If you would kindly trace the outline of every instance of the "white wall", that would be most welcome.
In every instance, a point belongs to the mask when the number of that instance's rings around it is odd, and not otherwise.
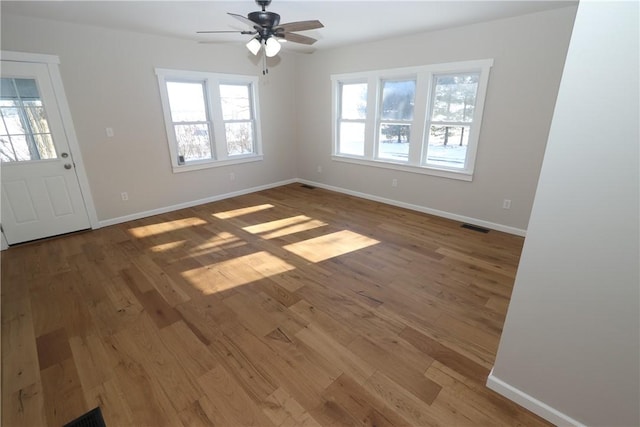
[[[172,173],[157,81],[154,71],[156,67],[254,75],[260,74],[260,66],[248,52],[234,44],[200,45],[195,42],[58,22],[2,14],[1,45],[3,50],[8,50],[59,55],[61,61],[60,68],[99,220],[106,220],[286,180],[296,177],[294,132],[290,118],[294,115],[295,99],[291,87],[294,80],[296,55],[281,54],[272,67],[269,77],[261,79],[260,92],[264,161],[176,174]],[[115,137],[110,139],[105,136],[105,127],[114,128]],[[128,191],[130,201],[122,202],[120,194]],[[235,172],[236,181],[229,181],[229,172]]]
[[[639,21],[638,2],[582,2],[579,7],[555,111],[528,232],[494,369],[489,383],[511,397],[531,403],[556,422],[574,421],[593,426],[640,426],[640,344],[639,203],[640,183],[639,160]]]
[[[298,78],[298,173],[301,178],[323,184],[478,219],[519,229],[526,229],[528,221],[576,9],[569,7],[525,16],[314,53],[300,60]],[[474,180],[469,182],[331,161],[331,74],[480,59],[495,58],[488,90]],[[502,210],[502,202],[505,198],[513,200],[511,210]],[[398,188],[391,188],[391,178],[398,178]],[[323,173],[317,173],[317,165],[322,165]]]
[[[304,55],[283,54],[260,87],[265,158],[263,162],[176,174],[172,174],[157,85],[153,70],[157,67],[258,75],[259,69],[248,53],[234,44],[202,45],[189,41],[2,14],[2,49],[59,55],[61,71],[99,219],[107,220],[298,177],[315,182],[500,225],[522,232],[526,229],[576,7],[570,7],[530,15]],[[476,59],[494,58],[474,179],[468,182],[331,161],[331,89],[329,75],[336,73]],[[502,199],[512,199],[512,210],[502,210]],[[116,136],[109,140],[105,135],[105,127],[113,127]],[[120,192],[129,192],[129,202],[121,202]],[[391,178],[398,178],[399,188],[391,189]],[[237,180],[229,182],[229,172],[234,172]],[[315,172],[318,165],[323,165],[323,174]]]

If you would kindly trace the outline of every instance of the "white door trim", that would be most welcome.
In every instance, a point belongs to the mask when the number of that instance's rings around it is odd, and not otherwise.
[[[10,61],[40,63],[47,65],[48,70],[56,97],[62,121],[63,126],[68,142],[70,151],[75,164],[75,170],[92,230],[100,227],[86,172],[82,158],[80,148],[73,123],[71,113],[66,96],[58,65],[61,61],[57,55],[39,54],[1,50],[0,55],[1,61]]]

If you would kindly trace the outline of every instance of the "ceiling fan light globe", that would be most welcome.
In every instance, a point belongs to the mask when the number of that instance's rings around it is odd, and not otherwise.
[[[267,57],[273,57],[278,54],[281,48],[280,44],[274,37],[270,37],[266,42],[265,47],[265,53]]]
[[[247,49],[254,55],[256,55],[260,51],[261,45],[260,41],[256,38],[252,38],[246,45]]]

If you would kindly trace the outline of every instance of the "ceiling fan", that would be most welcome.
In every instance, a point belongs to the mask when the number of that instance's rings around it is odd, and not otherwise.
[[[294,32],[305,31],[324,27],[320,21],[316,20],[300,21],[280,24],[280,15],[273,12],[266,11],[266,7],[270,5],[271,0],[254,0],[261,7],[261,11],[250,12],[247,17],[238,14],[230,13],[227,14],[237,19],[251,27],[251,30],[238,31],[229,30],[215,31],[198,31],[197,34],[222,33],[239,33],[245,35],[255,35],[245,46],[256,56],[264,43],[264,52],[267,57],[273,57],[281,50],[280,41],[287,41],[309,45],[311,45],[317,41],[316,39],[296,33]]]

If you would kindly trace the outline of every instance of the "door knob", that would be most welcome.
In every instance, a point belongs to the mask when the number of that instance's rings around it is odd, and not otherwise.
[[[64,165],[64,168],[68,170],[72,168],[72,165],[68,163]]]
[[[61,157],[66,158],[70,155],[69,154],[65,152],[63,152],[62,154],[61,152]]]

